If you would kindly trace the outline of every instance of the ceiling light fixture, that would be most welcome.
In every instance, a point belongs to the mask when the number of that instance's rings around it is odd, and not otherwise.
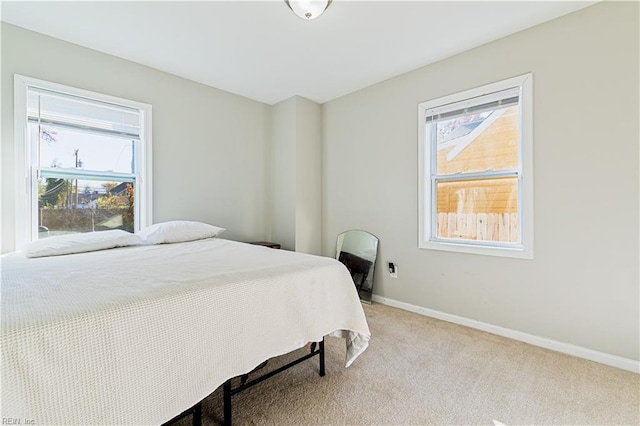
[[[288,7],[298,16],[304,19],[309,20],[314,19],[320,16],[328,7],[331,4],[332,0],[284,0]]]

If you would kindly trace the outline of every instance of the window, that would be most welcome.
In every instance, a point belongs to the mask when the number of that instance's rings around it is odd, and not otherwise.
[[[15,87],[15,133],[17,158],[16,171],[18,186],[16,193],[16,250],[26,242],[59,234],[118,229],[134,232],[151,222],[151,105],[144,104],[16,75],[14,79]]]
[[[419,104],[419,248],[523,258],[533,258],[533,212],[532,75],[528,74]]]

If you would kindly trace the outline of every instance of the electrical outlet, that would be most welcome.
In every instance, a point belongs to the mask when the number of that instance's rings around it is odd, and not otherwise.
[[[392,262],[388,262],[388,270],[390,274],[391,278],[397,278],[398,276],[398,266],[396,263]]]

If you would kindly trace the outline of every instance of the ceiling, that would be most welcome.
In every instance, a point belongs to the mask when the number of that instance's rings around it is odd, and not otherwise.
[[[83,1],[79,2],[18,2],[2,1],[1,19],[6,22],[106,53],[269,104],[273,104],[297,95],[322,103],[384,80],[593,4],[595,1],[495,1],[407,1],[335,0],[321,17],[307,22],[293,14],[282,0],[236,1],[170,2],[166,1],[114,2]]]

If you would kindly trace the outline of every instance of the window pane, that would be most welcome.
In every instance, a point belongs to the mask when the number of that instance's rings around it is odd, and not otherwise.
[[[39,192],[38,203],[39,216],[38,220],[39,230],[38,237],[42,238],[55,235],[117,229],[133,232],[134,216],[133,185],[127,182],[118,182],[64,179],[45,176],[38,181]]]
[[[39,147],[39,167],[45,167],[76,168],[95,171],[108,171],[124,173],[135,173],[134,157],[136,141],[118,137],[94,133],[62,127],[41,125],[39,141],[38,140],[38,123],[30,123],[30,133],[35,137]]]
[[[437,238],[444,238],[518,243],[520,239],[518,219],[518,181],[516,177],[457,181],[436,182],[437,192]]]
[[[455,118],[435,122],[435,134],[437,145],[437,154],[436,175],[450,175],[458,173],[479,172],[491,170],[499,171],[517,169],[519,160],[518,149],[518,105],[454,117]]]

